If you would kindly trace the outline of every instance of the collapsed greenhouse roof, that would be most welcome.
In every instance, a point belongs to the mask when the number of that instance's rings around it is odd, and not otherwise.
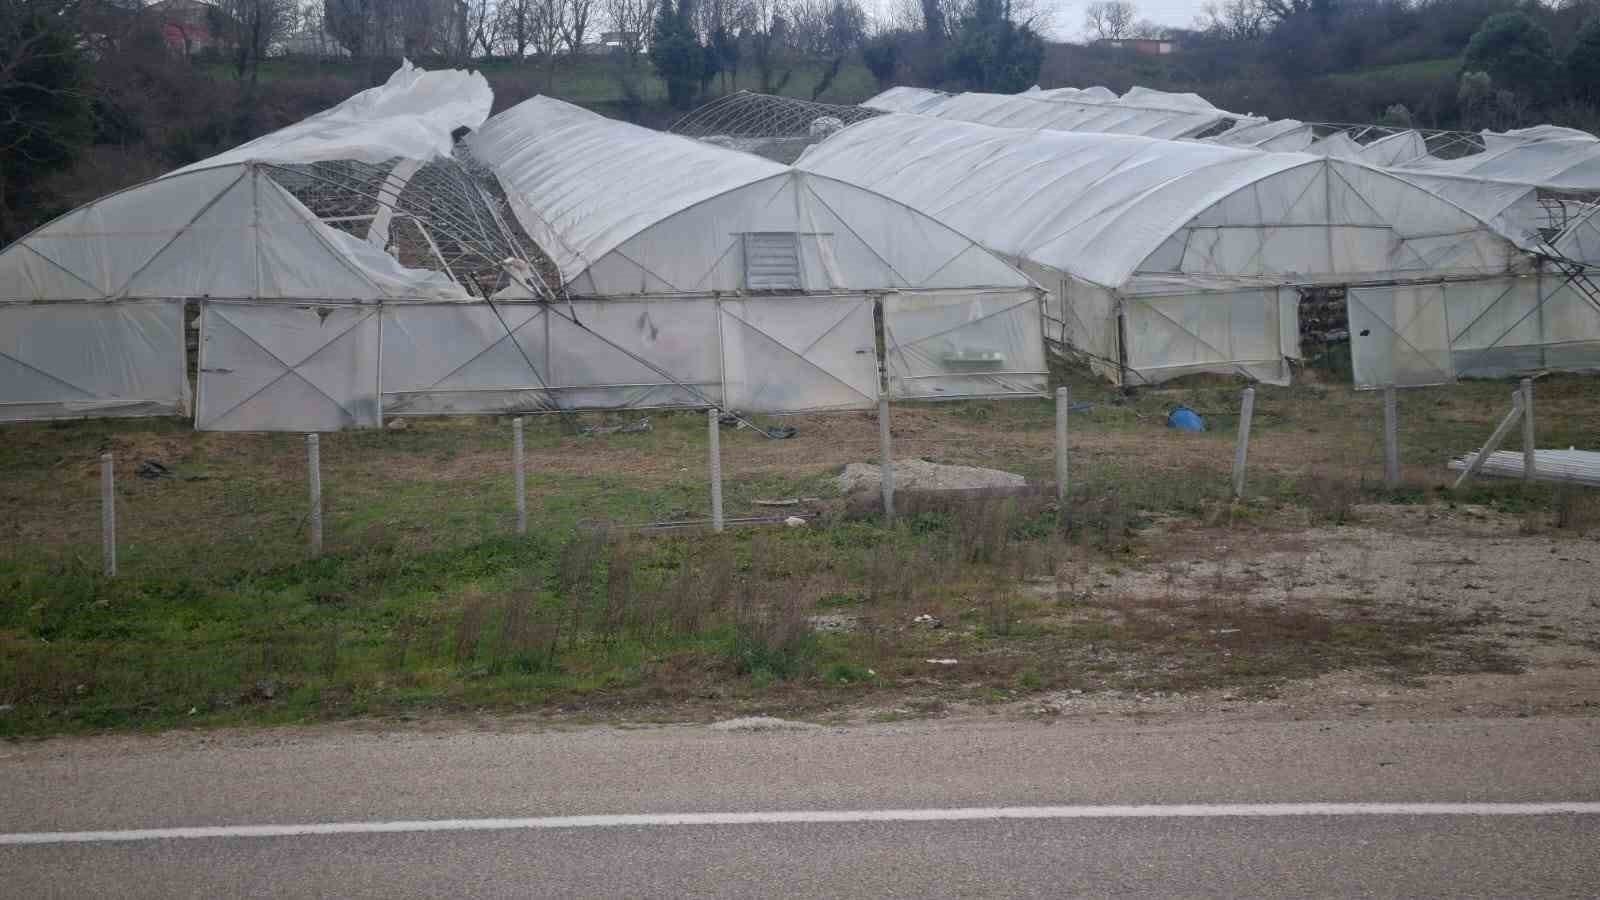
[[[197,297],[353,300],[394,298],[463,299],[468,292],[441,271],[404,266],[379,243],[363,239],[343,220],[326,222],[300,198],[328,189],[328,183],[364,178],[375,196],[399,156],[421,163],[450,153],[453,129],[476,126],[487,116],[492,97],[482,76],[460,72],[425,72],[406,64],[384,85],[364,91],[332,109],[240,147],[90,203],[38,229],[0,252],[0,300],[57,300]]]
[[[1037,395],[1045,382],[1039,288],[1012,266],[947,227],[868,190],[615,122],[538,99],[484,126],[493,98],[481,75],[420,71],[406,64],[386,83],[280,132],[75,210],[0,252],[0,420],[179,413],[190,409],[187,309],[199,309],[198,380],[192,408],[197,429],[315,431],[380,426],[385,416],[558,410],[713,406],[772,413],[873,407],[880,399]],[[516,225],[525,220],[565,268],[591,296],[554,299],[540,250]],[[477,159],[461,136],[481,127],[487,159]],[[560,130],[559,150],[524,128]],[[537,183],[532,196],[500,188]]]
[[[474,155],[497,172],[519,222],[556,263],[563,283],[576,295],[591,296],[765,290],[828,291],[990,287],[1016,289],[1032,287],[1026,277],[954,229],[881,194],[825,176],[804,172],[751,155],[616,121],[551,98],[535,97],[492,118],[467,141]]]

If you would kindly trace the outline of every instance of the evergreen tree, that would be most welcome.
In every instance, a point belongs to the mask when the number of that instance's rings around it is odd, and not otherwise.
[[[666,83],[669,101],[675,108],[688,109],[693,103],[705,62],[705,55],[692,24],[694,9],[693,0],[680,0],[676,6],[669,0],[660,0],[652,33],[649,55],[657,75]]]
[[[1565,68],[1569,84],[1578,98],[1591,102],[1600,102],[1600,17],[1595,17],[1586,22],[1579,31],[1574,45],[1565,60]]]
[[[1497,85],[1534,98],[1546,96],[1559,71],[1548,32],[1522,12],[1505,12],[1487,18],[1470,40],[1463,61],[1463,72],[1486,72]]]
[[[976,0],[971,13],[960,21],[950,53],[949,67],[952,74],[974,90],[1008,93],[1020,92],[1036,82],[1043,59],[1044,47],[1042,39],[1027,26],[1018,27],[1010,18],[1009,3],[1002,0]]]
[[[68,3],[45,0],[8,0],[0,6],[0,246],[17,236],[12,213],[36,202],[34,196],[40,179],[71,164],[94,137],[88,68],[82,50],[83,42]]]

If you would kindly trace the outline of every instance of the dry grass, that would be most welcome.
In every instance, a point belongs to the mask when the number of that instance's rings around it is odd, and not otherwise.
[[[808,529],[644,534],[596,524],[697,517],[705,507],[703,416],[656,415],[654,433],[582,439],[543,419],[529,430],[533,536],[510,538],[509,431],[491,419],[417,421],[404,431],[327,435],[323,445],[329,556],[304,560],[303,443],[294,435],[195,434],[168,422],[90,422],[10,427],[0,451],[0,501],[16,513],[0,529],[0,702],[18,706],[0,725],[12,731],[314,718],[420,708],[625,707],[692,703],[797,712],[825,709],[870,693],[931,692],[946,702],[1062,687],[1157,689],[1226,685],[1264,692],[1283,680],[1346,666],[1396,673],[1511,668],[1495,647],[1470,636],[1489,626],[1460,615],[1350,604],[1288,573],[1279,604],[1252,601],[1264,577],[1236,571],[1172,572],[1152,591],[1112,598],[1096,585],[1110,568],[1229,556],[1211,544],[1296,540],[1263,524],[1289,517],[1321,524],[1365,523],[1355,512],[1376,499],[1425,500],[1445,480],[1444,458],[1479,441],[1498,415],[1502,384],[1406,393],[1401,420],[1407,490],[1381,492],[1375,397],[1327,388],[1261,389],[1247,501],[1228,497],[1229,433],[1178,435],[1157,425],[1163,407],[1183,401],[1222,422],[1236,388],[1201,383],[1105,404],[1073,420],[1073,493],[1061,518],[1049,489],[1009,496],[900,494],[898,524],[886,528],[872,499],[833,502]],[[1024,401],[896,408],[896,453],[1018,471],[1042,482],[1052,471],[1049,404]],[[876,454],[875,425],[868,415],[797,416],[798,438],[774,442],[740,430],[723,435],[730,514],[757,511],[753,498],[826,494],[835,466]],[[1580,534],[1600,520],[1593,492],[1482,482],[1466,498]],[[1540,381],[1541,431],[1552,445],[1582,444],[1594,393],[1586,378]],[[107,583],[97,573],[97,453],[117,452],[124,576]],[[146,457],[172,467],[175,477],[146,481],[132,471]],[[1107,397],[1103,389],[1078,386],[1078,397]]]

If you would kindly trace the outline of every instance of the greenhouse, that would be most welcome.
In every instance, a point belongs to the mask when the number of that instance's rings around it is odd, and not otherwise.
[[[460,302],[471,295],[442,263],[430,268],[401,262],[431,240],[416,223],[441,218],[451,192],[423,192],[422,186],[448,184],[453,130],[482,123],[493,99],[483,77],[462,72],[425,72],[406,65],[383,85],[358,94],[332,109],[243,146],[86,205],[42,227],[0,253],[0,419],[179,414],[190,410],[184,310],[198,300],[201,332],[194,421],[199,428],[323,430],[378,422],[378,308],[390,300]],[[474,252],[464,233],[445,250],[460,259]]]
[[[1281,384],[1291,377],[1287,361],[1298,357],[1298,308],[1301,292],[1336,287],[1347,291],[1358,383],[1436,383],[1469,374],[1491,374],[1548,362],[1552,344],[1569,358],[1593,352],[1597,324],[1562,280],[1540,281],[1534,259],[1476,216],[1380,169],[1335,157],[1249,151],[1191,141],[1166,141],[1119,135],[1003,129],[921,116],[887,115],[856,124],[810,149],[797,166],[878,190],[945,222],[1020,265],[1054,293],[1047,315],[1052,337],[1119,381],[1154,382],[1195,371],[1234,372]]]
[[[198,429],[316,431],[376,426],[396,415],[694,406],[774,413],[871,407],[887,383],[891,399],[1035,395],[1045,386],[1041,290],[1019,271],[946,226],[872,192],[744,154],[617,123],[539,98],[486,122],[494,98],[482,76],[458,71],[425,72],[406,64],[384,84],[286,129],[74,210],[0,251],[0,419],[187,414]]]
[[[566,294],[592,301],[587,309],[639,323],[631,339],[673,348],[682,384],[675,387],[648,378],[622,392],[660,392],[674,398],[688,384],[739,409],[782,411],[862,407],[877,402],[874,306],[880,303],[886,373],[891,399],[1039,394],[1045,385],[1040,289],[1025,275],[959,232],[877,192],[738,152],[612,120],[560,101],[537,96],[496,116],[467,141],[473,155],[496,173],[523,228],[550,256]]]

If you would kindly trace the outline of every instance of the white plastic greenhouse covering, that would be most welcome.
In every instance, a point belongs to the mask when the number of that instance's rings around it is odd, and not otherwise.
[[[861,105],[890,112],[902,112],[1001,127],[1124,134],[1173,139],[1193,136],[1240,117],[1217,109],[1194,94],[1170,94],[1136,87],[1121,99],[1101,88],[1067,95],[1054,92],[1029,92],[1017,95],[977,93],[945,94],[927,89],[895,87],[867,100]]]
[[[576,317],[721,404],[751,411],[785,412],[866,407],[878,400],[872,294],[882,297],[886,364],[893,399],[1039,394],[1046,380],[1040,290],[1028,277],[963,234],[899,202],[854,185],[697,141],[617,122],[551,98],[536,97],[496,116],[468,141],[475,156],[496,172],[519,222],[551,256],[572,296],[605,300],[579,304]],[[591,361],[596,388],[583,392],[583,405],[681,405],[691,402],[658,373],[647,373],[623,356],[617,372]],[[531,344],[505,358],[514,368],[524,353],[538,362],[564,342],[559,334],[541,344],[536,325]],[[553,394],[568,391],[574,361],[551,360]],[[406,401],[431,409],[456,397]],[[542,317],[545,324],[563,328],[558,311]],[[444,385],[414,390],[442,396]]]
[[[853,125],[808,150],[797,166],[885,193],[944,221],[1019,264],[1055,291],[1048,317],[1055,338],[1090,357],[1106,374],[1150,382],[1198,371],[1242,372],[1268,382],[1288,381],[1286,359],[1298,357],[1298,287],[1448,280],[1461,296],[1480,299],[1500,293],[1499,279],[1528,268],[1515,246],[1465,211],[1378,169],[1345,160],[1115,135],[1000,129],[921,116],[887,115]]]
[[[187,300],[313,301],[328,305],[403,299],[467,299],[465,290],[441,273],[406,268],[379,248],[323,223],[256,163],[293,164],[332,159],[382,160],[401,152],[428,155],[449,151],[453,128],[480,124],[493,100],[482,77],[460,72],[423,72],[406,64],[384,85],[359,94],[333,109],[237,149],[86,205],[45,225],[0,252],[0,419],[171,414],[188,410],[182,311]],[[280,326],[232,342],[248,360],[223,350],[224,335],[206,333],[197,424],[265,428],[292,418],[297,430],[311,430],[305,417],[290,406],[290,376],[260,386],[250,379],[249,361],[314,373],[329,369],[332,350],[297,356],[299,345],[274,345]],[[349,312],[300,313],[320,334],[335,329]],[[235,395],[248,408],[210,415]],[[207,307],[206,323],[223,321]],[[344,395],[323,384],[341,403]]]
[[[809,292],[903,289],[1031,288],[1027,278],[969,238],[900,203],[848,183],[809,174],[751,155],[616,121],[554,99],[537,96],[492,118],[469,142],[475,156],[496,171],[520,223],[554,260],[569,291],[580,296],[759,290],[750,264],[757,246],[776,251],[757,240],[762,236],[793,236],[788,289]]]
[[[761,413],[866,408],[880,397],[877,311],[882,311],[889,396],[915,398],[1039,394],[1046,379],[1040,291],[1027,276],[950,228],[866,189],[756,159],[617,123],[540,99],[484,125],[493,97],[479,74],[419,71],[407,64],[385,84],[278,133],[77,209],[0,252],[0,419],[183,413],[189,408],[184,339],[186,304],[199,306],[199,377],[192,414],[200,429],[315,431],[379,426],[384,415],[718,405]],[[496,302],[478,298],[435,246],[438,270],[405,267],[372,234],[399,217],[429,214],[398,199],[418,172],[439,163],[467,197],[491,197],[452,156],[458,128],[485,130],[477,142],[516,213],[581,289],[571,302],[536,302],[529,291],[509,290]],[[350,230],[338,211],[314,213],[296,192],[335,170],[366,179],[355,195],[371,207]],[[556,145],[544,140],[561,116],[569,120]],[[314,194],[318,205],[350,197],[346,194]]]

